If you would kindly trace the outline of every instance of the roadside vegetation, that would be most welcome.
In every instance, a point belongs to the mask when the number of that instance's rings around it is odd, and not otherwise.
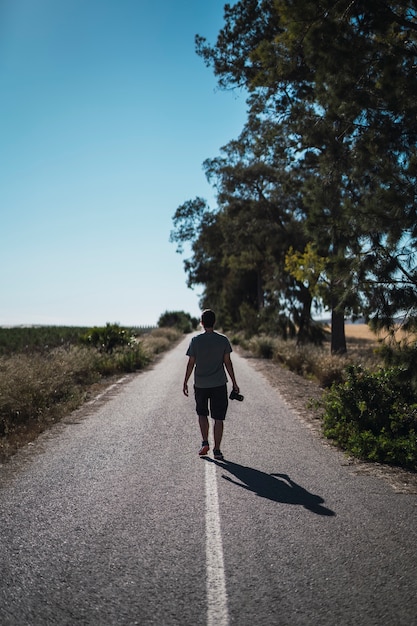
[[[346,331],[349,351],[341,355],[330,354],[327,345],[330,338],[326,337],[322,346],[309,344],[300,346],[295,340],[265,335],[248,339],[239,333],[233,336],[233,342],[257,357],[267,359],[316,383],[323,389],[322,399],[316,407],[321,415],[323,434],[348,453],[362,460],[393,465],[417,472],[417,348],[414,336],[397,333],[396,337],[374,335],[366,325],[346,325]]]
[[[122,327],[117,324],[108,324],[104,327],[84,328],[66,327],[0,328],[0,461],[15,453],[17,448],[33,439],[41,432],[81,405],[124,373],[131,373],[144,369],[161,353],[172,347],[183,334],[183,330],[174,326],[143,329]]]
[[[329,329],[324,328],[322,344],[300,343],[294,338],[273,334],[252,334],[248,331],[227,331],[233,343],[258,358],[266,359],[316,383],[323,391],[322,398],[316,408],[321,415],[324,435],[350,454],[364,460],[389,464],[417,471],[417,350],[414,335],[398,332],[394,335],[375,335],[366,324],[346,324],[348,351],[343,354],[333,354],[328,350]],[[0,329],[0,460],[4,460],[24,444],[86,402],[120,376],[145,369],[160,354],[170,349],[185,333],[196,329],[198,321],[181,312],[165,312],[159,319],[157,328],[127,328],[114,324],[92,328],[42,327]]]

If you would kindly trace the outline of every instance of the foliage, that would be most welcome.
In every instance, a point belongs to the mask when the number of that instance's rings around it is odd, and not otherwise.
[[[305,284],[312,296],[320,296],[320,279],[323,283],[323,275],[326,265],[326,259],[319,256],[314,246],[310,241],[306,246],[303,252],[297,251],[290,247],[285,257],[285,269],[299,282]]]
[[[269,359],[273,358],[276,347],[276,341],[270,337],[260,336],[251,340],[249,344],[251,352],[258,358]]]
[[[413,393],[417,394],[417,344],[414,340],[411,344],[395,342],[386,343],[381,345],[379,351],[381,357],[388,367],[400,368],[407,383],[410,387]]]
[[[95,367],[100,375],[105,377],[114,375],[119,373],[132,372],[139,370],[146,366],[149,362],[149,356],[144,350],[141,343],[134,342],[124,346],[120,346],[111,350],[111,352],[98,350],[95,361]]]
[[[80,342],[84,345],[97,348],[101,352],[112,353],[115,348],[122,346],[128,346],[132,344],[133,338],[129,330],[120,326],[121,325],[107,323],[105,327],[93,327],[80,337]]]
[[[281,156],[282,166],[277,168],[276,156],[271,153],[271,164],[264,159],[259,163],[259,145],[263,133],[269,135],[271,130],[252,120],[245,128],[237,141],[233,141],[222,149],[224,156],[204,162],[204,166],[208,178],[218,190],[219,207],[215,212],[206,205],[203,212],[200,198],[187,202],[178,208],[173,218],[175,229],[171,234],[171,240],[181,244],[187,236],[192,245],[193,257],[185,262],[189,285],[204,284],[205,288],[202,304],[215,309],[222,327],[244,327],[249,334],[258,331],[267,317],[270,321],[274,316],[281,321],[284,316],[289,323],[289,305],[282,303],[281,292],[285,291],[287,300],[302,300],[294,286],[294,281],[283,275],[282,269],[286,250],[291,243],[304,246],[306,242],[296,218],[297,210],[295,202],[283,189],[291,184],[285,166],[285,155]]]
[[[48,353],[22,354],[0,357],[0,436],[14,429],[16,425],[30,420],[46,423],[54,419],[63,408],[68,411],[76,407],[83,399],[89,386],[105,377],[125,372],[132,372],[142,368],[149,362],[149,357],[144,352],[140,344],[136,344],[106,352],[84,347],[55,348]]]
[[[325,398],[323,423],[325,436],[335,440],[342,448],[363,459],[402,466],[417,471],[417,395],[409,384],[405,370],[399,367],[386,368],[371,372],[359,366],[350,366],[347,371],[347,381],[333,386]]]
[[[196,318],[192,318],[190,314],[186,313],[183,311],[165,311],[160,317],[158,321],[158,327],[163,328],[170,327],[178,329],[181,333],[189,333],[198,326],[198,321]]]
[[[66,347],[77,344],[80,338],[87,330],[87,328],[81,327],[49,326],[31,326],[29,327],[22,327],[0,328],[0,355],[4,355],[13,354],[19,352],[31,353],[36,352],[47,352],[54,348],[61,347]]]

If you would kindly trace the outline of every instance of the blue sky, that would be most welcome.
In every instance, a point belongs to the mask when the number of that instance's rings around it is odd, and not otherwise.
[[[199,316],[199,289],[187,289],[182,257],[169,239],[174,211],[182,202],[200,195],[215,205],[212,187],[208,185],[201,165],[206,158],[218,156],[220,147],[238,136],[246,120],[245,94],[219,91],[213,73],[194,52],[194,37],[197,32],[213,43],[223,22],[224,0],[4,0],[0,4],[0,205],[1,223],[0,270],[0,325],[27,324],[101,325],[111,321],[127,325],[154,325],[165,310],[183,310]]]

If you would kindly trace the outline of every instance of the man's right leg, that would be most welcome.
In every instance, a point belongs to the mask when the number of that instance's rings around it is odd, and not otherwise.
[[[202,445],[198,455],[203,456],[207,454],[209,450],[209,444],[208,440],[209,432],[208,409],[208,395],[206,389],[200,389],[195,387],[195,391],[196,407],[202,438]]]
[[[209,449],[209,443],[208,439],[209,431],[209,424],[208,417],[206,416],[199,415],[199,422],[202,438],[202,445],[199,451],[199,456],[204,456],[208,453]]]

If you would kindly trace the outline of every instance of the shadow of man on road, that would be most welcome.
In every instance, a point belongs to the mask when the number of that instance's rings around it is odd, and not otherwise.
[[[266,498],[272,501],[288,504],[300,505],[312,512],[319,515],[328,516],[336,516],[333,511],[323,506],[324,499],[317,495],[311,493],[293,481],[287,474],[275,473],[269,474],[253,468],[244,466],[225,460],[220,462],[205,456],[205,460],[214,463],[236,477],[238,481],[224,474],[222,476],[225,480],[254,493],[260,497]]]

